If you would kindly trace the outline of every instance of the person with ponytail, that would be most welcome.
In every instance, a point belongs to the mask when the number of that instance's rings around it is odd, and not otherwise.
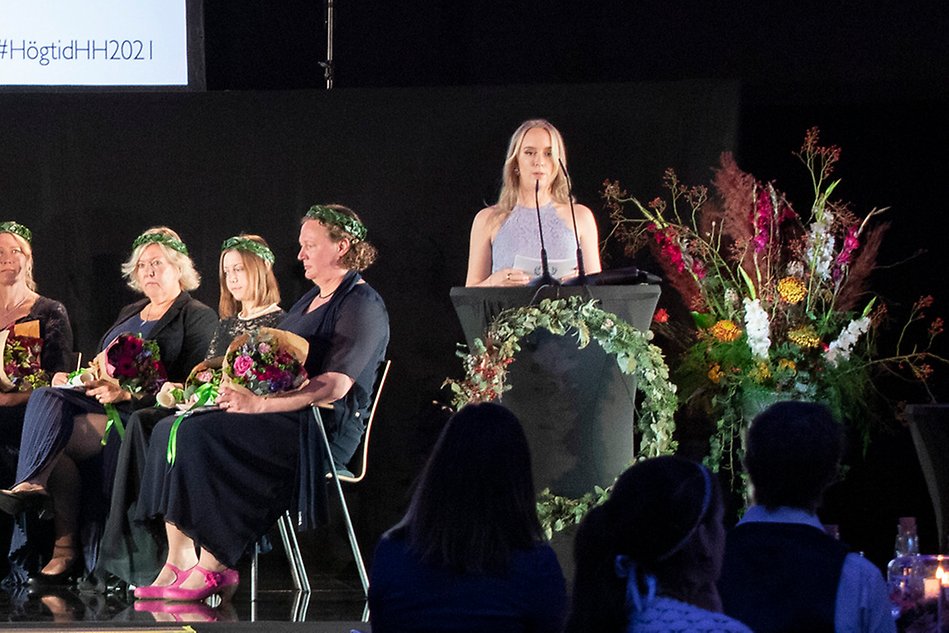
[[[593,631],[600,633],[649,633],[672,630],[683,633],[750,633],[750,629],[738,621],[723,615],[715,583],[720,571],[724,545],[723,506],[717,480],[703,465],[677,457],[665,456],[641,461],[624,472],[614,485],[608,500],[588,513],[579,528],[575,543],[576,566],[572,606],[566,630],[570,633]]]

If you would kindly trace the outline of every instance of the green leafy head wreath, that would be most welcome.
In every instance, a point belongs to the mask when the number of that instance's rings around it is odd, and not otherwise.
[[[159,232],[146,232],[135,239],[132,245],[133,252],[138,247],[152,243],[162,244],[184,255],[189,255],[186,245],[181,241],[169,235]]]
[[[15,234],[23,238],[26,242],[31,244],[32,240],[32,233],[27,227],[15,221],[7,221],[0,223],[0,233],[8,233]]]
[[[306,213],[307,218],[319,221],[325,224],[336,226],[353,236],[356,241],[360,241],[365,240],[367,233],[366,227],[357,219],[324,205],[313,205]]]
[[[271,265],[275,263],[275,256],[271,249],[266,245],[243,236],[233,236],[224,241],[221,247],[222,252],[229,250],[238,250],[251,253]]]

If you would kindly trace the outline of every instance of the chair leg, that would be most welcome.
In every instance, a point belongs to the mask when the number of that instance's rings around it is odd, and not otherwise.
[[[350,515],[336,467],[333,461],[331,448],[320,413],[314,406],[312,411],[321,435],[327,459],[330,465],[331,477],[335,486],[340,502],[348,536],[362,587],[367,600],[369,583],[368,576],[355,533]]]
[[[340,481],[336,475],[335,465],[333,468],[334,479],[342,509],[348,536],[362,586],[365,595],[368,599],[368,589],[369,585],[368,576],[355,533],[352,521],[344,495]]]
[[[289,512],[287,512],[278,519],[278,526],[290,567],[291,575],[296,589],[309,595],[311,588],[306,571],[295,530],[293,529],[292,522]]]

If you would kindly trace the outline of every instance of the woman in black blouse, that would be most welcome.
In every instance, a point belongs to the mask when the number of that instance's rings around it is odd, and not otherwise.
[[[119,439],[118,433],[110,433],[104,450],[102,444],[106,423],[104,404],[113,404],[124,419],[133,409],[153,404],[153,397],[136,398],[113,382],[100,379],[87,384],[82,392],[58,388],[66,385],[66,373],[55,374],[51,386],[34,391],[28,400],[14,488],[0,491],[0,510],[16,515],[35,509],[41,516],[55,514],[54,528],[55,542],[51,557],[35,579],[40,583],[61,583],[72,576],[84,558],[87,569],[94,568],[101,525],[107,507],[109,486]],[[182,380],[205,353],[217,320],[213,310],[191,298],[188,292],[201,282],[186,247],[173,230],[158,226],[143,233],[134,241],[132,254],[122,269],[130,287],[146,296],[123,309],[99,344],[102,351],[121,333],[132,332],[157,342],[169,380]],[[29,556],[25,520],[14,530],[10,553],[12,583],[25,581]],[[80,558],[80,521],[83,525],[84,551]]]

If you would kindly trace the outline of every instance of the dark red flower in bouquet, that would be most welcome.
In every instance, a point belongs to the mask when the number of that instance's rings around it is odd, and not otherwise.
[[[14,334],[11,332],[7,334],[3,347],[2,360],[3,376],[0,376],[0,390],[9,391],[29,391],[38,387],[48,385],[48,376],[41,366],[41,357],[44,341],[40,338]]]
[[[132,393],[156,394],[167,379],[167,375],[160,358],[160,351],[156,342],[128,333],[118,335],[106,351],[107,373],[119,382],[120,387]]]

